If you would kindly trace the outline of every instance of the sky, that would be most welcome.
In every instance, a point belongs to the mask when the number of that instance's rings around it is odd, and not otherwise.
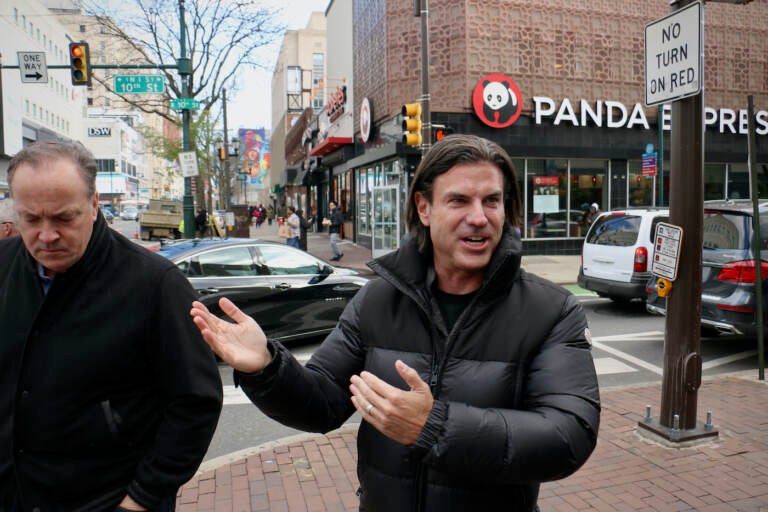
[[[252,128],[271,128],[271,79],[276,57],[283,39],[279,36],[273,46],[274,51],[265,70],[250,70],[244,73],[239,81],[247,85],[241,86],[237,97],[231,98],[228,90],[227,119],[228,130],[236,130],[241,127]],[[287,29],[298,29],[305,28],[313,11],[325,12],[330,0],[274,0],[275,5],[281,9],[281,15],[278,21],[284,24]]]

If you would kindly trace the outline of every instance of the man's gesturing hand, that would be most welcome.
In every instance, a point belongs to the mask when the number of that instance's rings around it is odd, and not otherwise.
[[[210,313],[208,309],[201,303],[197,301],[193,302],[190,313],[195,324],[199,329],[204,339],[219,357],[240,372],[249,373],[260,371],[270,362],[271,356],[267,348],[267,342],[265,334],[256,322],[249,316],[245,314],[227,298],[220,298],[219,303],[220,309],[236,323],[221,319]]]
[[[395,364],[396,370],[409,387],[411,391],[404,391],[392,386],[370,373],[364,371],[359,376],[355,375],[350,378],[351,399],[357,410],[372,426],[391,439],[405,445],[410,445],[415,443],[431,411],[434,401],[429,387],[414,370],[398,359]]]

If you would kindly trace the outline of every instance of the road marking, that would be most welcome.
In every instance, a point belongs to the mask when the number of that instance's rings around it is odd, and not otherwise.
[[[702,369],[706,370],[731,363],[743,359],[747,359],[757,355],[757,350],[751,350],[735,354],[733,354],[705,362],[702,365]]]
[[[663,332],[657,331],[647,331],[649,332],[632,333],[623,335],[599,337],[593,338],[592,343],[593,347],[597,348],[622,360],[645,369],[659,375],[663,375],[663,369],[649,363],[643,360],[602,343],[604,341],[620,341],[630,339],[642,339],[651,340],[658,339],[663,340]]]
[[[621,373],[637,372],[639,370],[613,358],[608,357],[606,358],[595,358],[594,361],[595,368],[598,375],[605,375]]]

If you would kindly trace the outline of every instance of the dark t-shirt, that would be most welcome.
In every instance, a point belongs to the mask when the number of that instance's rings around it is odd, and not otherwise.
[[[476,292],[472,292],[468,294],[457,295],[447,293],[435,288],[434,294],[446,323],[447,328],[450,331],[463,310],[466,308],[474,296]]]

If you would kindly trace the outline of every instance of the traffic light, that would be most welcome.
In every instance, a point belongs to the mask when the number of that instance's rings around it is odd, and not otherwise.
[[[219,160],[224,161],[227,159],[227,150],[226,146],[222,146],[220,147],[219,148]]]
[[[87,43],[83,42],[69,44],[70,67],[71,73],[71,83],[75,86],[91,86],[91,71],[89,51],[89,47]]]
[[[403,104],[401,112],[403,117],[402,125],[403,133],[402,143],[406,145],[411,146],[418,146],[422,144],[422,122],[421,118],[422,108],[420,103]]]
[[[438,124],[432,124],[433,132],[433,142],[437,142],[444,138],[444,137],[453,133],[453,129],[444,125]]]

